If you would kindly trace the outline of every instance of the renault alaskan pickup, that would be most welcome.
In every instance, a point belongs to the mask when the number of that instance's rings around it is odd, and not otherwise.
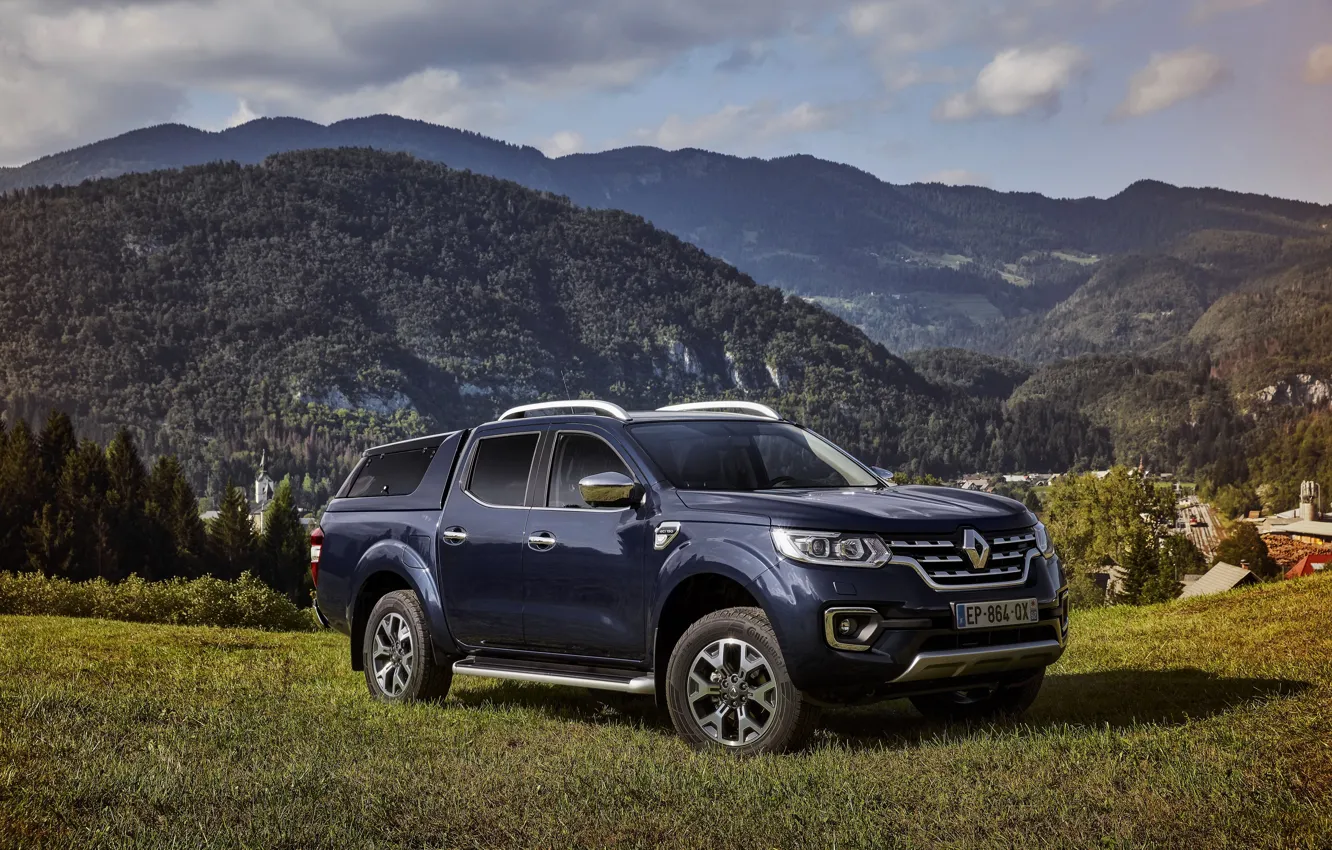
[[[702,402],[633,413],[607,402],[582,400],[523,405],[472,429],[367,449],[323,515],[310,543],[319,617],[351,638],[351,667],[363,671],[371,696],[386,701],[441,700],[459,674],[655,696],[689,745],[749,754],[795,748],[812,733],[821,707],[903,698],[930,717],[969,719],[1021,713],[1036,699],[1046,668],[1061,656],[1069,633],[1065,576],[1044,527],[1021,503],[997,496],[940,487],[894,486],[889,472],[867,466],[816,433],[755,402]]]

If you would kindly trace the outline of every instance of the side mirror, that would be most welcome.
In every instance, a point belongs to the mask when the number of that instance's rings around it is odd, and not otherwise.
[[[892,471],[879,467],[871,467],[871,471],[881,479],[886,484],[890,484],[894,478],[894,474]]]
[[[625,475],[617,472],[606,472],[585,477],[579,481],[580,493],[584,502],[595,508],[615,508],[638,507],[644,495],[642,486]]]

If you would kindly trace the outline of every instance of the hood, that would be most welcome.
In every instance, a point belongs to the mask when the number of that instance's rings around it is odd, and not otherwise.
[[[874,490],[806,490],[743,492],[676,491],[681,499],[691,509],[753,515],[770,519],[773,525],[821,530],[872,532],[931,532],[950,533],[963,525],[982,531],[1008,530],[1033,524],[1036,520],[1022,503],[1001,496],[943,487],[900,486]]]

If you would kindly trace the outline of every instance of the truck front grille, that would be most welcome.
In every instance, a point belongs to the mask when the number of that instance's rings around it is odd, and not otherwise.
[[[979,534],[990,547],[988,559],[983,569],[975,568],[965,547],[967,538],[966,528],[947,535],[886,534],[882,538],[895,557],[909,559],[918,565],[931,582],[942,587],[962,589],[1019,581],[1025,578],[1027,555],[1037,545],[1033,527]]]

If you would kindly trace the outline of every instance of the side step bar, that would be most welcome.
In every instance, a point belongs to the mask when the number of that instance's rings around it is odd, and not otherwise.
[[[907,669],[893,681],[899,683],[935,680],[963,676],[1005,672],[1018,669],[1048,666],[1059,658],[1064,648],[1058,641],[1048,640],[1020,644],[941,651],[929,651],[918,654]]]
[[[454,674],[528,682],[569,686],[634,694],[650,695],[655,693],[655,677],[651,674],[630,678],[618,678],[570,674],[524,669],[508,666],[488,666],[473,659],[464,659],[453,663]]]

